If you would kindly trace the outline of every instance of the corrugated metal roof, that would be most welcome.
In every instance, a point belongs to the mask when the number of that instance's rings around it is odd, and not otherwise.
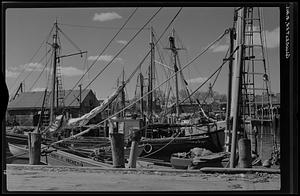
[[[43,100],[44,92],[45,91],[34,91],[32,92],[24,92],[18,95],[15,99],[8,103],[8,110],[32,108],[41,108]],[[65,101],[65,106],[70,107],[79,107],[79,90],[65,90],[65,96],[67,96],[64,101]],[[82,102],[91,90],[89,89],[85,89],[87,90],[82,90],[81,97],[81,102]],[[49,104],[45,107],[49,107],[50,101],[49,99]],[[51,95],[52,93],[50,91],[50,98],[51,100]],[[73,99],[78,98],[78,101]],[[55,99],[55,103],[56,105],[56,101]]]

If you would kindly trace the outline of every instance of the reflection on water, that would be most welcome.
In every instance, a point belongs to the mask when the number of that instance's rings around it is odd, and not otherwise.
[[[258,149],[257,147],[258,152],[261,156],[261,159],[264,160],[271,158],[271,154],[273,150],[273,148],[277,146],[278,149],[280,146],[280,131],[279,127],[276,128],[274,133],[273,129],[269,126],[260,126],[258,131]]]
[[[246,129],[248,137],[251,141],[251,150],[257,153],[262,161],[266,160],[270,158],[271,158],[272,154],[273,151],[280,148],[280,127],[278,122],[273,128],[271,123],[267,122],[268,123],[257,123],[253,125],[251,130],[251,125],[248,124]],[[256,137],[256,141],[255,143],[255,139]],[[254,148],[256,145],[256,149]]]

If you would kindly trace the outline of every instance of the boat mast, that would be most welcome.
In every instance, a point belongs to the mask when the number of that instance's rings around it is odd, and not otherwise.
[[[175,79],[175,83],[176,99],[176,116],[178,119],[180,111],[179,104],[179,98],[178,81],[178,73],[177,75],[178,70],[176,58],[177,58],[177,49],[175,45],[175,30],[173,27],[172,34],[169,38],[170,46],[170,50],[172,51],[174,62]]]
[[[142,119],[144,124],[145,121],[144,110],[143,95],[144,97],[143,92],[144,82],[144,78],[142,73],[140,73],[140,96],[141,98],[140,103],[141,119]]]
[[[240,118],[239,120],[240,114],[241,86],[242,78],[241,80],[243,64],[243,59],[244,35],[244,20],[245,10],[243,7],[236,10],[234,11],[237,12],[236,33],[236,47],[238,47],[237,51],[235,55],[233,79],[233,93],[231,105],[232,107],[233,123],[232,136],[231,149],[230,164],[230,168],[235,168],[236,148],[237,133],[240,126]]]
[[[153,105],[153,93],[152,91],[153,87],[154,71],[155,61],[154,63],[155,55],[155,50],[153,40],[153,35],[154,37],[153,31],[153,27],[151,27],[150,30],[150,59],[149,74],[148,78],[149,76],[148,92],[151,92],[148,95],[148,113],[149,123],[153,122],[152,121]]]
[[[125,92],[124,87],[121,93],[121,99],[122,109],[126,108],[125,107]],[[123,66],[122,79],[122,86],[124,86],[125,82],[125,71]],[[121,116],[124,118],[125,116],[125,110],[123,111]]]
[[[226,122],[225,141],[225,151],[228,152],[229,152],[230,138],[230,132],[231,128],[230,124],[230,115],[231,103],[232,85],[232,73],[233,61],[233,57],[228,57],[230,58],[225,60],[229,60],[229,64],[228,83],[227,99],[226,118]],[[232,55],[234,46],[234,29],[232,28],[230,28],[230,49],[229,54]]]
[[[50,123],[52,123],[54,119],[54,114],[55,96],[55,92],[56,78],[56,74],[57,60],[57,51],[59,47],[58,43],[57,42],[58,31],[57,20],[54,24],[55,30],[55,32],[53,36],[53,42],[52,47],[54,51],[53,69],[52,87],[52,95],[50,111]]]

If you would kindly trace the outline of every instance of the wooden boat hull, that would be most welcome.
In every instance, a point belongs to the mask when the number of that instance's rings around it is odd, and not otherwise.
[[[28,143],[28,136],[24,134],[8,133],[6,133],[6,139],[9,143],[16,144],[27,145]]]
[[[45,156],[41,156],[41,161],[44,162],[49,165],[54,166],[69,166],[88,167],[101,167],[108,168],[112,167],[111,165],[103,163],[93,160],[92,159],[78,156],[71,153],[66,152],[59,150],[58,150],[50,153]]]
[[[8,142],[9,149],[12,155],[13,156],[7,158],[23,158],[28,159],[29,157],[29,153],[28,149],[26,145],[17,145],[9,143]]]
[[[188,167],[192,166],[192,159],[188,158],[184,158],[174,157],[172,156],[170,160],[170,162],[173,168],[178,169],[188,169]]]
[[[71,166],[90,167],[103,167],[107,168],[112,167],[111,165],[103,163],[87,158],[82,157],[60,150],[56,150],[49,153],[48,152],[45,156],[41,156],[41,164],[53,165],[62,166]],[[17,145],[9,143],[9,148],[11,152],[15,158],[20,158],[29,159],[29,151],[26,145]],[[42,147],[46,147],[43,144]]]
[[[219,130],[213,132],[208,135],[198,136],[183,137],[173,138],[162,138],[143,140],[140,143],[145,145],[145,149],[140,156],[142,157],[146,157],[160,159],[167,161],[169,161],[173,153],[182,152],[187,152],[191,149],[196,147],[205,148],[214,152],[219,152],[223,150],[224,140],[224,130]]]
[[[220,153],[215,153],[211,155],[201,157],[189,158],[181,157],[177,157],[175,154],[171,156],[170,161],[173,168],[178,169],[186,169],[191,168],[196,169],[200,169],[204,167],[223,167],[222,162],[222,161],[226,155],[226,154],[222,152]]]
[[[67,152],[60,150],[56,150],[53,148],[50,153],[46,153],[46,154],[41,156],[41,163],[54,166],[69,166],[90,167],[103,167],[108,168],[112,167],[112,165],[97,161],[90,158],[79,156],[69,152]],[[9,143],[9,148],[14,158],[22,158],[29,159],[29,151],[26,145],[17,145]],[[129,158],[130,148],[126,148],[124,152],[125,154],[125,158]],[[143,150],[143,146],[139,146],[138,149],[138,155],[140,155],[141,154]],[[46,147],[43,144],[42,147]]]

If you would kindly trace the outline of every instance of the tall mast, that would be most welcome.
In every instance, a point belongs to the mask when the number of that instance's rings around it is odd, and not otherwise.
[[[125,107],[125,90],[124,89],[125,89],[124,87],[122,91],[121,94],[121,99],[122,109],[126,108]],[[125,82],[125,71],[123,66],[122,79],[122,86],[124,86]],[[122,113],[122,116],[124,119],[125,115],[125,109]]]
[[[225,151],[228,152],[229,152],[230,136],[230,135],[229,131],[231,130],[230,123],[230,115],[231,103],[232,85],[232,71],[233,61],[233,57],[229,57],[229,70],[228,83],[227,100],[226,117],[226,123],[225,140]],[[232,55],[234,46],[234,29],[232,28],[230,28],[230,49],[229,54]]]
[[[168,48],[172,51],[174,63],[175,79],[175,83],[176,99],[176,116],[179,117],[180,110],[179,105],[179,98],[178,81],[178,76],[177,71],[178,73],[178,68],[176,58],[177,60],[177,49],[175,45],[175,30],[173,27],[172,34],[169,38],[170,44],[170,48]]]
[[[148,116],[150,124],[152,122],[153,104],[153,91],[152,93],[153,88],[154,70],[154,65],[155,67],[154,61],[155,57],[155,53],[153,39],[154,34],[153,33],[153,29],[151,26],[150,35],[150,59],[149,74],[148,79],[149,77],[148,92],[151,92],[148,95]]]
[[[54,25],[55,29],[55,32],[53,36],[53,42],[52,46],[54,51],[53,70],[52,87],[52,95],[50,111],[50,123],[52,123],[54,119],[54,114],[55,96],[55,91],[56,79],[56,75],[57,57],[57,51],[59,47],[58,43],[57,42],[58,31],[57,20]]]
[[[141,117],[143,121],[144,123],[145,121],[144,110],[143,95],[144,79],[143,75],[144,74],[140,73],[140,98],[141,96],[140,105]]]
[[[231,108],[232,106],[233,123],[232,136],[231,149],[230,164],[230,168],[234,168],[235,166],[234,161],[235,163],[236,146],[237,134],[238,130],[240,127],[240,118],[239,120],[240,112],[240,102],[241,98],[240,96],[242,77],[243,59],[244,35],[244,21],[245,9],[240,7],[237,11],[236,33],[236,47],[238,47],[238,49],[235,55],[235,61],[233,77],[233,83],[234,85]]]

